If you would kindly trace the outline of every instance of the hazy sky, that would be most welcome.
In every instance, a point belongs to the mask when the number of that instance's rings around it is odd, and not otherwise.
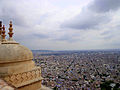
[[[62,50],[74,50],[95,49],[115,49],[120,48],[120,0],[0,0],[0,18],[6,26],[6,30],[8,30],[8,24],[11,19],[13,21],[14,35],[14,39],[17,41],[31,49],[35,49]]]

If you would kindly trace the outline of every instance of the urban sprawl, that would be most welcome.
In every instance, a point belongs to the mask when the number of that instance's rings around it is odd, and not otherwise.
[[[97,51],[96,51],[36,51],[38,50],[34,51],[33,52],[35,58],[34,59],[36,66],[40,66],[42,69],[42,76],[44,79],[42,83],[47,86],[55,90],[102,90],[100,89],[106,90],[104,88],[108,88],[106,89],[109,90],[113,89],[114,90],[120,90],[120,51],[118,50]]]

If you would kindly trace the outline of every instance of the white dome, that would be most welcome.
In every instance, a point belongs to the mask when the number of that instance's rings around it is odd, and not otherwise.
[[[22,45],[21,45],[17,43],[2,43],[4,44],[0,44],[0,63],[14,62],[21,61],[32,60],[33,59],[33,55],[31,51],[27,48]]]

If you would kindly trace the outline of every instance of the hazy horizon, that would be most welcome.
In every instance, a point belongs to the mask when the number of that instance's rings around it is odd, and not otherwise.
[[[43,51],[112,51],[116,50],[114,51],[119,51],[120,49],[85,49],[81,50],[83,49],[79,50],[69,50],[71,49],[67,50],[68,49],[62,50],[56,50],[44,49],[30,49],[33,51],[40,51],[38,50]]]

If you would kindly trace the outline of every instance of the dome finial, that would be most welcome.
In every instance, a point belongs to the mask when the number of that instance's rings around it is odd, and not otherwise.
[[[9,36],[9,40],[13,40],[12,37],[14,33],[12,32],[13,30],[12,25],[12,21],[10,21],[9,28],[9,34],[8,32]]]
[[[2,36],[1,38],[2,30],[2,21],[0,21],[0,41],[2,41]]]
[[[5,31],[5,25],[3,25],[2,30],[3,28],[2,33],[2,41],[6,41],[5,36],[6,38]]]
[[[0,21],[0,36],[2,33],[2,21]]]

